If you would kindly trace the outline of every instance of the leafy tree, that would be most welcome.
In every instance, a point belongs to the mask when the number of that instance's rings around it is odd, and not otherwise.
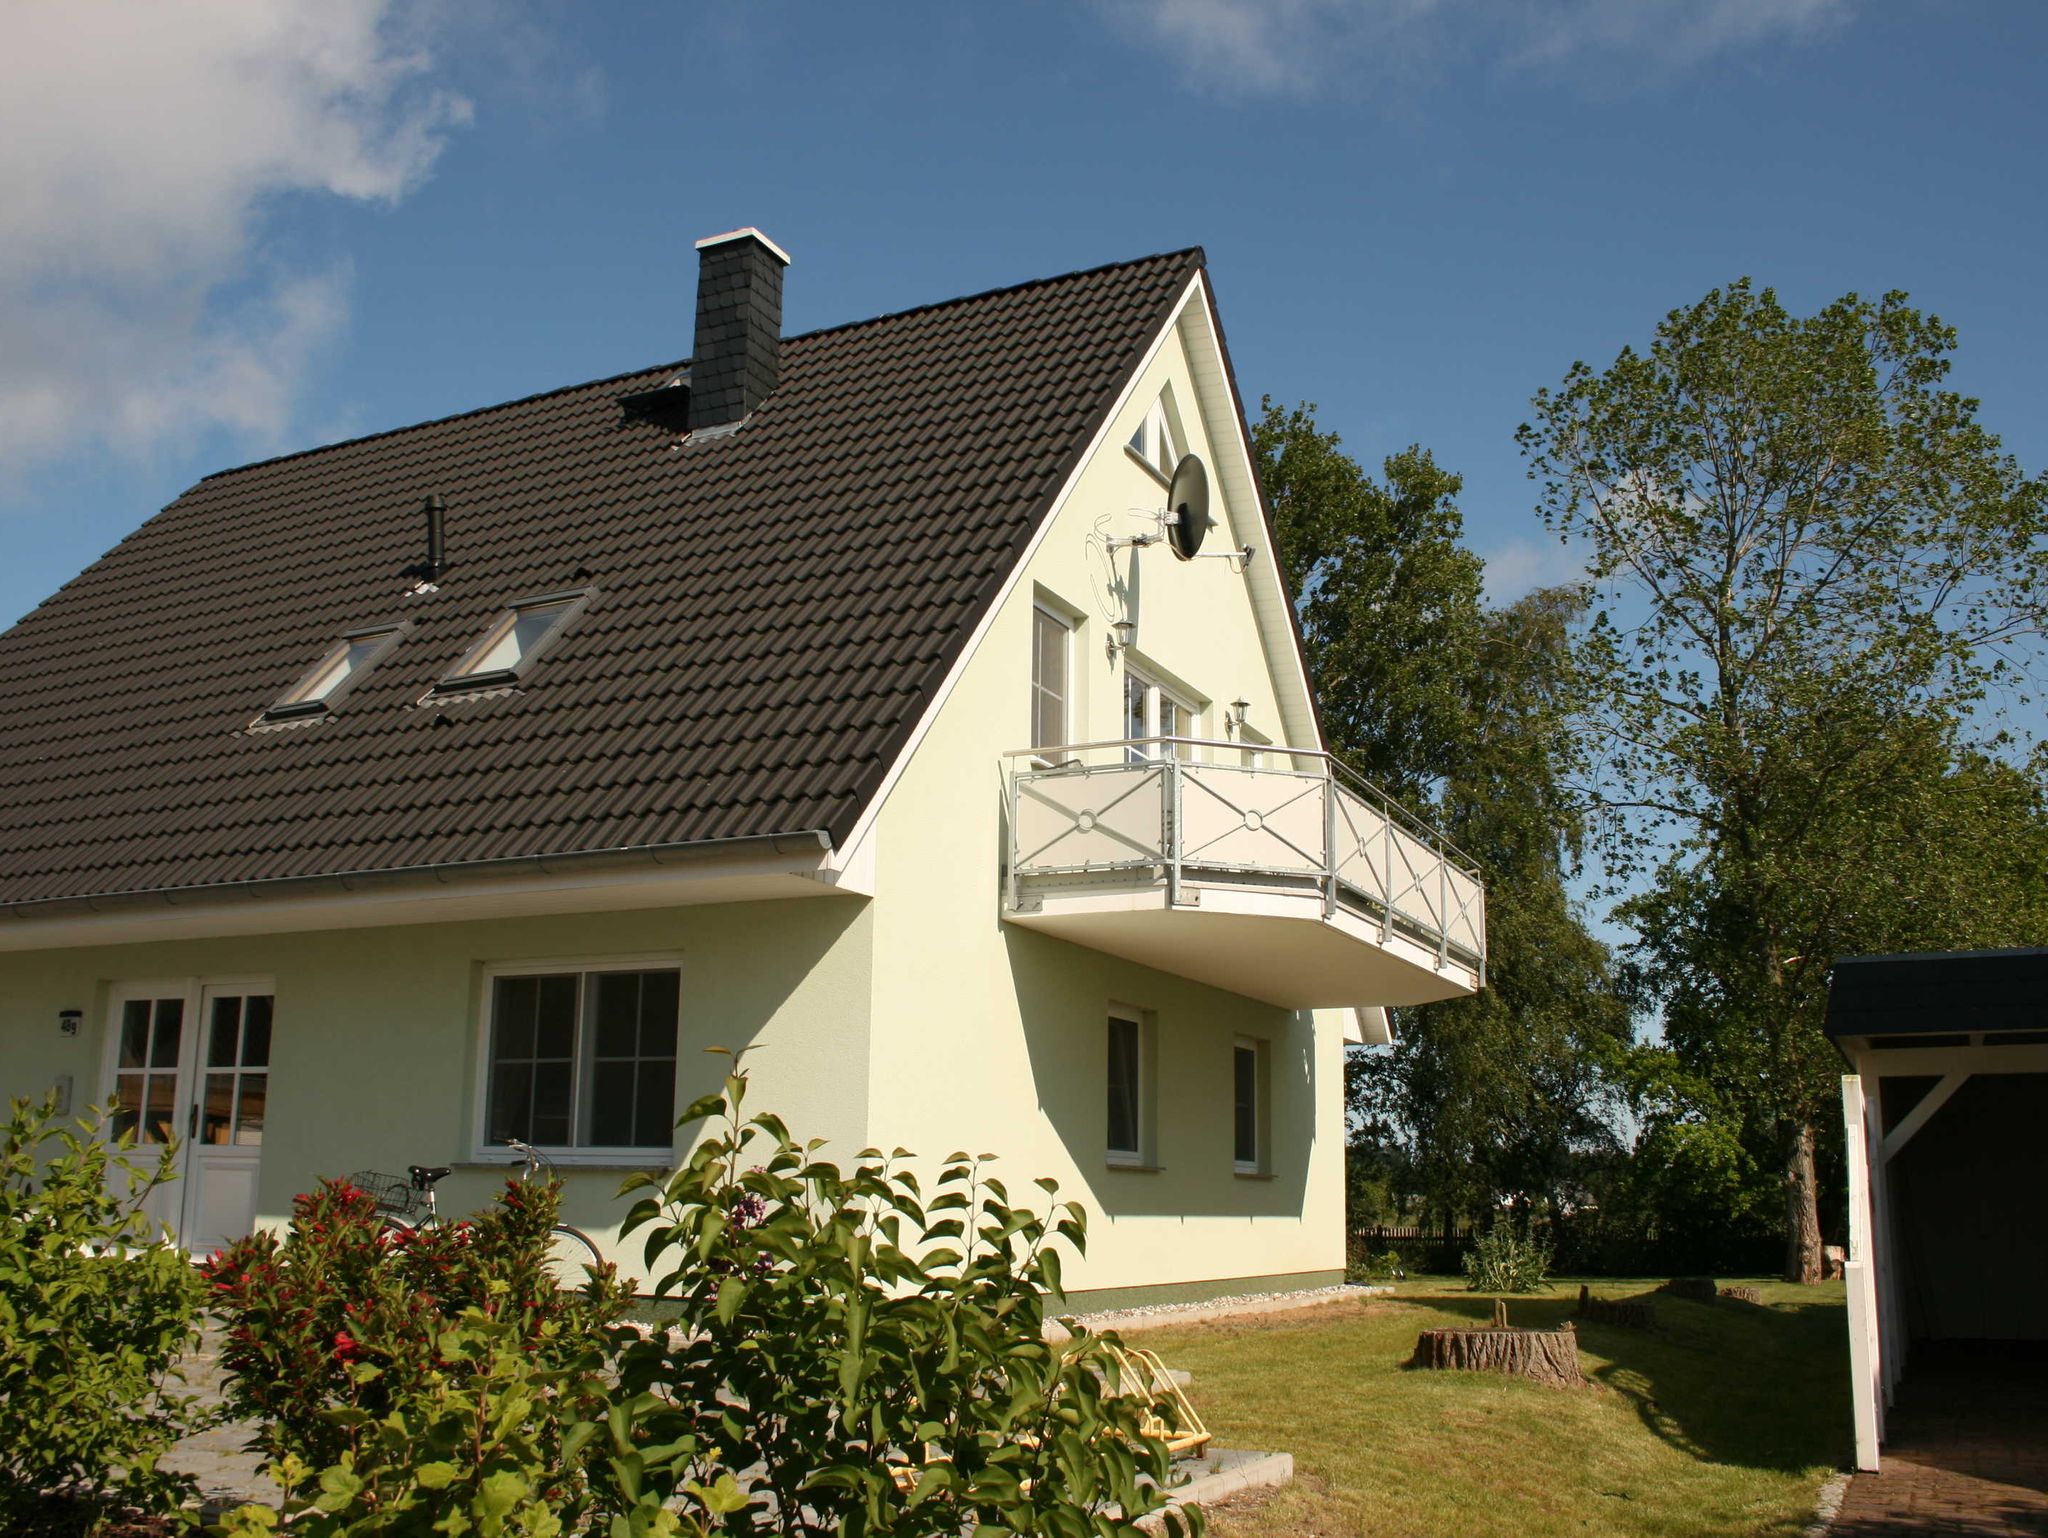
[[[1478,997],[1401,1012],[1392,1052],[1354,1054],[1349,1074],[1355,1194],[1382,1206],[1389,1187],[1421,1196],[1441,1218],[1492,1212],[1504,1198],[1528,1212],[1557,1204],[1579,1151],[1611,1142],[1597,1050],[1626,1026],[1606,981],[1606,953],[1583,928],[1565,891],[1564,872],[1577,844],[1576,817],[1563,790],[1562,732],[1573,686],[1565,637],[1580,603],[1569,591],[1536,594],[1500,614],[1485,608],[1482,561],[1463,545],[1458,479],[1417,446],[1390,457],[1376,482],[1317,424],[1312,404],[1284,410],[1267,399],[1253,435],[1285,565],[1297,585],[1297,606],[1329,745],[1351,766],[1442,826],[1480,863],[1488,884],[1489,980]]]
[[[1788,1278],[1817,1279],[1821,1264],[1815,1140],[1832,1097],[1834,1066],[1817,1030],[1828,959],[1840,953],[2026,939],[2024,913],[1991,911],[1967,873],[2006,858],[2015,786],[1992,758],[1970,752],[1965,732],[2017,698],[2044,618],[2048,485],[2027,476],[1976,418],[1976,403],[1944,387],[1956,334],[1894,292],[1873,303],[1851,294],[1802,319],[1744,280],[1665,317],[1647,354],[1626,349],[1604,373],[1576,363],[1518,434],[1550,529],[1586,547],[1598,607],[1576,650],[1589,701],[1578,722],[1611,875],[1640,892],[1623,912],[1641,931],[1634,958],[1665,1007],[1667,1035],[1680,1056],[1735,1107],[1742,1127],[1773,1142],[1784,1182]]]

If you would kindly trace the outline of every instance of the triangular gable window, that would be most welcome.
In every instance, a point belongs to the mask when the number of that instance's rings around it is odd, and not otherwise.
[[[1162,477],[1170,478],[1180,458],[1180,450],[1173,427],[1169,392],[1163,391],[1152,405],[1128,444],[1129,451]]]

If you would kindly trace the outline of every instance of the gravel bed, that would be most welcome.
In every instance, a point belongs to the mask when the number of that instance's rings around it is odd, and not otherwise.
[[[1252,1293],[1224,1296],[1196,1302],[1169,1303],[1099,1312],[1073,1316],[1091,1327],[1112,1327],[1124,1321],[1146,1320],[1198,1313],[1219,1315],[1234,1312],[1257,1312],[1272,1309],[1275,1305],[1292,1306],[1382,1295],[1390,1289],[1348,1283],[1295,1291]]]

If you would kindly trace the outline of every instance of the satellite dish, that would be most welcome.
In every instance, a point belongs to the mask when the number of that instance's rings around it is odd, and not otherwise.
[[[1209,488],[1205,465],[1196,455],[1188,454],[1179,461],[1171,480],[1168,499],[1168,536],[1173,553],[1183,561],[1194,558],[1213,522],[1209,513]]]

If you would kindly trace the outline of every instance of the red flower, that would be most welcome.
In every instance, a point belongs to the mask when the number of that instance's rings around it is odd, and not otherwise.
[[[334,1337],[334,1354],[337,1360],[345,1363],[356,1359],[361,1353],[361,1347],[347,1331],[337,1331]]]

